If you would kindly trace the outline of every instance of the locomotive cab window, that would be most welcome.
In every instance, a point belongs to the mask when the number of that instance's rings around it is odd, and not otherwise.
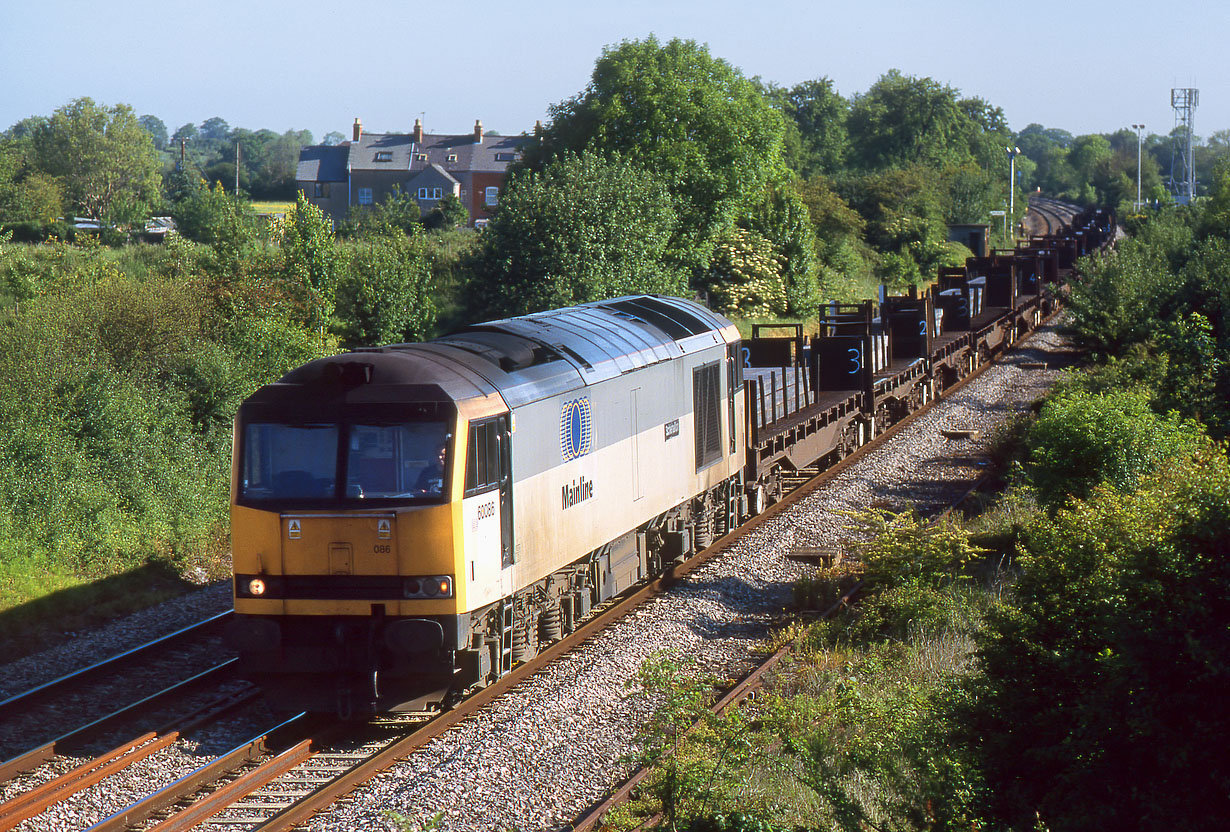
[[[498,486],[501,480],[501,471],[499,441],[499,420],[492,419],[481,423],[471,425],[469,436],[469,454],[467,462],[466,496],[470,496],[488,491]]]
[[[444,492],[448,467],[448,437],[444,423],[404,423],[391,425],[354,424],[350,427],[346,471],[347,496],[368,499],[382,499],[412,497],[440,497]]]
[[[447,492],[451,453],[450,433],[445,422],[280,424],[276,423],[248,423],[243,432],[243,455],[240,499],[247,502],[307,501],[311,503],[367,501],[438,502]]]
[[[270,500],[330,497],[335,490],[338,426],[333,424],[284,425],[280,424],[249,424],[245,432],[245,455],[242,487],[244,495],[252,499]]]

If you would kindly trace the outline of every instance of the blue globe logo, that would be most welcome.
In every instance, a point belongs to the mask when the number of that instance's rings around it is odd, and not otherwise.
[[[564,403],[561,410],[561,454],[563,461],[567,462],[589,453],[592,448],[592,415],[589,399],[586,397]]]

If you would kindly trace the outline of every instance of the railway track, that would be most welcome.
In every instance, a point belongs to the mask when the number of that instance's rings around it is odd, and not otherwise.
[[[4,726],[0,747],[0,783],[47,760],[63,749],[82,746],[133,716],[148,711],[168,699],[234,678],[232,664],[215,660],[221,632],[230,612],[215,615],[147,643],[25,691],[0,702],[0,725]],[[185,650],[204,650],[209,664],[203,668],[191,660],[182,661]],[[128,692],[117,692],[115,687],[128,673],[141,673],[141,680],[128,685]],[[163,661],[173,666],[164,672],[157,669]],[[128,693],[128,700],[116,706],[116,699]],[[66,732],[64,722],[78,723]],[[168,685],[166,675],[173,677]]]
[[[0,714],[10,746],[19,750],[0,764],[0,784],[10,783],[23,776],[37,784],[18,792],[10,785],[8,799],[0,802],[0,831],[8,830],[172,747],[188,732],[258,699],[257,688],[237,680],[235,659],[214,660],[201,671],[172,673],[168,682],[150,670],[182,650],[198,650],[202,641],[209,653],[216,653],[215,640],[230,613],[221,613],[1,701]],[[73,760],[103,742],[115,743],[114,747],[72,766]],[[138,674],[138,680],[127,683],[120,681],[129,671]],[[129,692],[127,697],[117,695],[117,686]],[[150,693],[151,679],[159,680]],[[58,776],[48,776],[66,767]]]
[[[1045,235],[1056,234],[1070,225],[1080,211],[1076,206],[1054,199],[1035,195],[1030,197],[1029,204],[1029,213],[1026,219],[1026,227],[1031,235]]]

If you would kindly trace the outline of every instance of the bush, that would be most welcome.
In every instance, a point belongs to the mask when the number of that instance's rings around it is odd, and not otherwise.
[[[1164,460],[1173,460],[1189,456],[1202,444],[1198,426],[1180,420],[1176,415],[1159,416],[1151,410],[1148,397],[1144,393],[1123,391],[1098,395],[1077,392],[1049,400],[1027,435],[1031,450],[1026,465],[1026,470],[1042,504],[1054,508],[1071,498],[1085,499],[1097,485],[1105,483],[1120,491],[1130,490],[1140,478]]]
[[[436,311],[431,272],[422,231],[410,236],[398,231],[385,235],[372,235],[348,244],[342,249],[347,265],[342,271],[337,290],[338,328],[346,347],[375,346],[388,343],[420,340],[426,336],[435,323]]]
[[[301,329],[283,315],[281,296],[260,285],[217,283],[209,275],[214,249],[178,239],[165,247],[131,246],[119,250],[58,244],[29,246],[6,243],[0,248],[0,274],[9,296],[21,302],[0,314],[0,436],[0,604],[11,605],[40,594],[39,583],[16,578],[29,568],[48,576],[42,592],[158,562],[185,573],[218,575],[225,565],[231,425],[239,401],[256,387],[337,346],[327,337]],[[255,250],[244,252],[238,271],[258,270],[248,260]]]
[[[1230,608],[1230,550],[1224,525],[1230,514],[1230,464],[1221,450],[1206,449],[1189,458],[1179,457],[1141,480],[1130,494],[1103,487],[1040,522],[1027,538],[1023,573],[1014,589],[1012,603],[993,611],[979,654],[984,676],[972,688],[974,706],[964,718],[967,742],[980,758],[990,785],[988,806],[1006,828],[1032,828],[1036,818],[1053,829],[1098,830],[1117,828],[1207,830],[1222,829],[1230,808],[1225,785],[1230,779],[1225,750],[1224,691],[1230,687],[1230,643],[1226,639],[1226,610]]]
[[[857,535],[849,544],[864,564],[864,579],[874,590],[889,589],[916,582],[938,588],[945,586],[964,576],[966,568],[983,553],[970,544],[968,533],[948,521],[932,522],[925,520],[914,510],[897,514],[883,510],[874,509],[852,515],[851,529]]]

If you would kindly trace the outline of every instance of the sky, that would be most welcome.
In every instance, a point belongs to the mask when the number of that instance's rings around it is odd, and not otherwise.
[[[864,92],[889,68],[933,79],[1001,107],[1014,131],[1035,122],[1079,134],[1114,131],[1137,122],[1162,135],[1175,126],[1169,91],[1176,86],[1201,90],[1195,122],[1198,137],[1230,127],[1230,4],[1222,0],[1101,3],[1047,0],[1019,4],[948,0],[741,0],[626,0],[604,3],[569,0],[412,2],[319,0],[209,0],[205,2],[130,0],[0,0],[0,130],[31,115],[46,115],[80,96],[158,116],[172,133],[181,125],[221,116],[231,127],[310,130],[318,141],[330,130],[349,135],[356,116],[373,132],[405,132],[421,117],[428,133],[467,133],[480,118],[485,129],[515,135],[549,119],[549,106],[582,92],[604,48],[649,36],[695,40],[748,76],[783,86],[827,76],[845,97]]]

